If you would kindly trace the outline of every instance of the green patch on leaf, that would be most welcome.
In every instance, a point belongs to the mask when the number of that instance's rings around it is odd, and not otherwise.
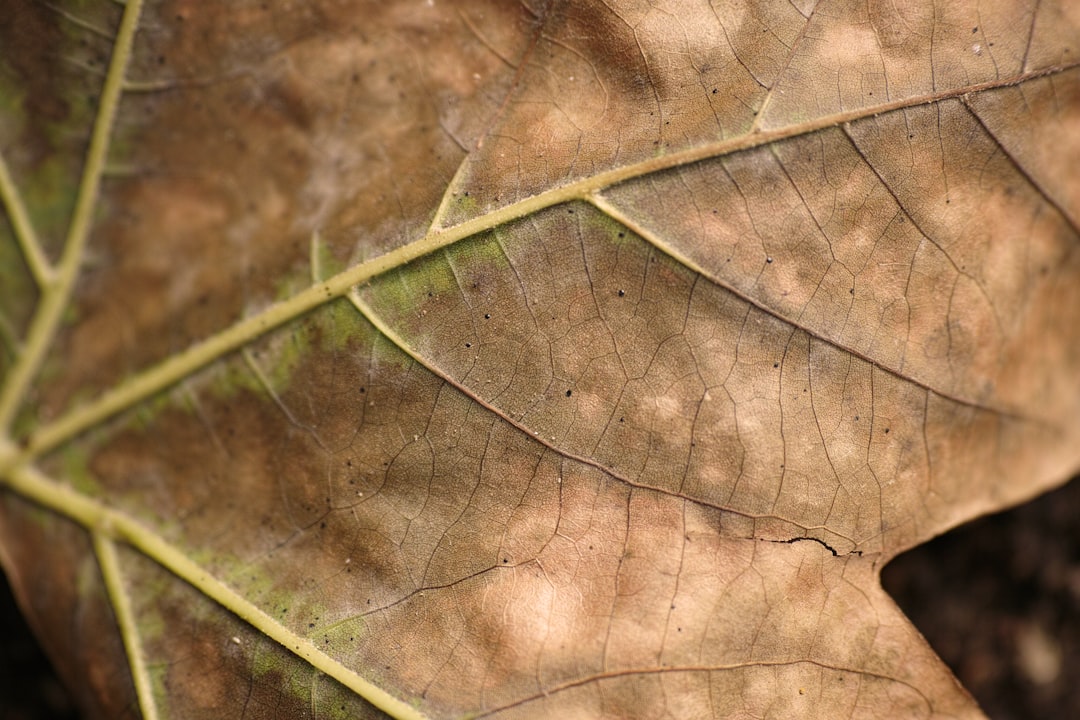
[[[63,447],[59,454],[63,475],[75,490],[92,497],[104,497],[104,489],[89,470],[89,463],[91,456],[91,444],[85,443],[71,443]]]
[[[210,369],[210,392],[215,398],[228,399],[243,391],[264,395],[280,395],[287,391],[294,376],[312,352],[330,352],[345,349],[353,339],[370,333],[370,329],[348,301],[341,299],[333,302],[258,341],[246,355],[235,356],[227,363]]]

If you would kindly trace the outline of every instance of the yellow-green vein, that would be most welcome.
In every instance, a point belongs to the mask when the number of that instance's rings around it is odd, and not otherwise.
[[[313,642],[286,627],[186,556],[182,551],[126,514],[90,498],[50,478],[31,466],[21,465],[12,469],[8,475],[9,487],[29,500],[69,518],[90,530],[95,536],[123,542],[131,546],[217,603],[321,672],[333,678],[377,708],[399,720],[424,720],[424,715],[411,705],[384,691],[325,653]]]
[[[125,648],[140,709],[144,720],[157,720],[158,716],[151,679],[145,662],[140,635],[124,582],[114,541],[100,532],[92,532],[93,543],[104,583],[110,599]]]
[[[22,354],[17,360],[0,392],[0,432],[7,432],[33,378],[37,372],[46,351],[51,344],[64,311],[67,307],[80,267],[91,225],[112,127],[142,5],[142,0],[127,0],[102,92],[73,213],[55,280],[43,294],[40,305],[33,316]]]
[[[46,291],[54,278],[54,270],[42,247],[30,220],[26,208],[10,174],[7,162],[0,153],[0,197],[6,209],[17,242],[32,276],[40,289]]]

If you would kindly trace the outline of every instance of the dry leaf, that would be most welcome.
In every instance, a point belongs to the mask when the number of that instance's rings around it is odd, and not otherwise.
[[[966,520],[1054,488],[1080,467],[1080,182],[1080,14],[1070,2],[695,2],[315,1],[303,4],[162,2],[49,4],[6,0],[0,38],[0,192],[7,221],[0,236],[2,330],[0,557],[23,606],[90,717],[980,718],[979,709],[878,584],[888,559]]]

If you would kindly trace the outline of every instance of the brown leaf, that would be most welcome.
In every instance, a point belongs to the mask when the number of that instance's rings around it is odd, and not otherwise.
[[[1080,467],[1080,293],[1078,151],[1080,20],[1071,4],[784,2],[314,2],[303,5],[171,2],[71,10],[9,0],[36,42],[5,42],[0,75],[0,193],[9,223],[0,239],[4,286],[0,557],[26,610],[91,716],[250,717],[981,717],[976,705],[879,586],[880,567],[899,553],[978,515],[1014,504],[1061,483]]]

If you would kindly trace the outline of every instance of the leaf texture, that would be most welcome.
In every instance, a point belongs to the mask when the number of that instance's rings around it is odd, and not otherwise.
[[[140,2],[63,5],[7,0],[0,38],[0,303],[2,326],[0,557],[24,608],[90,717],[981,718],[977,706],[880,587],[879,569],[897,554],[978,515],[1014,504],[1063,482],[1080,467],[1075,419],[1080,406],[1080,66],[1080,15],[1069,2],[592,2],[319,1],[304,4]]]

